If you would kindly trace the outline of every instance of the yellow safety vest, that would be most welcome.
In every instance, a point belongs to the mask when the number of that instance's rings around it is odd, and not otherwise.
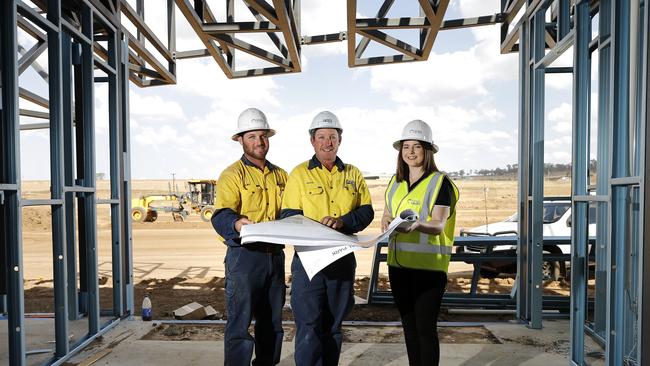
[[[227,207],[239,214],[247,217],[254,222],[262,222],[275,220],[280,211],[282,196],[287,179],[287,173],[282,169],[268,162],[262,171],[255,166],[245,164],[243,160],[238,160],[223,171],[218,179],[216,187],[215,207],[216,211]]]
[[[417,269],[442,271],[447,272],[453,246],[456,211],[455,206],[459,196],[458,189],[451,180],[447,178],[452,183],[454,198],[450,208],[450,214],[443,231],[437,235],[432,235],[415,231],[408,233],[398,233],[392,236],[389,244],[387,264],[391,266]],[[386,206],[392,217],[397,217],[402,211],[410,209],[419,215],[419,221],[431,221],[431,213],[437,197],[445,175],[439,172],[434,172],[420,182],[409,192],[408,181],[396,182],[393,175],[385,194]]]

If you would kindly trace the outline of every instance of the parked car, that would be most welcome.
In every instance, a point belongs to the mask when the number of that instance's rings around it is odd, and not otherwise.
[[[571,236],[571,202],[567,200],[549,200],[543,202],[543,233],[544,239],[548,239]],[[503,221],[461,230],[461,236],[516,236],[518,232],[518,212]],[[516,273],[517,267],[516,261],[486,261],[481,263],[481,277],[492,278],[502,273]],[[544,279],[556,280],[562,277],[566,277],[566,263],[562,261],[545,261],[542,268]],[[543,248],[544,253],[555,254],[571,254],[571,244],[545,244]],[[517,245],[497,245],[492,248],[492,253],[511,255],[516,255]],[[588,217],[589,233],[590,238],[596,235],[596,207],[590,207]],[[467,253],[486,253],[487,249],[482,246],[470,246],[459,247],[457,251]]]

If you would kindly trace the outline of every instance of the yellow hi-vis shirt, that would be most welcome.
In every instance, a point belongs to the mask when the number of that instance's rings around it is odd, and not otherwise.
[[[229,208],[255,222],[261,222],[275,220],[280,210],[283,193],[287,179],[287,173],[282,169],[267,162],[263,170],[253,165],[246,164],[242,158],[225,169],[221,174],[217,182],[216,189],[215,210]]]
[[[295,167],[290,174],[283,197],[282,209],[295,209],[303,211],[303,216],[319,221],[326,216],[338,218],[363,205],[372,205],[369,191],[362,174],[357,168],[349,164],[344,164],[337,157],[337,163],[330,172],[325,168],[314,158]]]
[[[398,233],[391,238],[388,251],[387,264],[394,267],[401,267],[417,269],[443,271],[447,273],[453,245],[456,212],[455,208],[459,195],[458,189],[450,179],[446,178],[450,182],[454,194],[450,210],[450,215],[441,234],[433,235],[414,231],[410,233]],[[406,209],[410,209],[419,214],[419,221],[430,221],[432,211],[439,193],[445,174],[438,172],[434,172],[420,182],[409,192],[408,181],[396,182],[393,175],[386,191],[386,207],[393,218]]]

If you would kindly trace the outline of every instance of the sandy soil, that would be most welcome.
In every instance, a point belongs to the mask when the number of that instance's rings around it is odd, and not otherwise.
[[[133,223],[133,254],[135,293],[135,302],[139,304],[145,291],[151,294],[155,313],[159,318],[169,318],[174,309],[193,300],[205,305],[211,305],[223,315],[225,311],[223,300],[223,262],[225,248],[209,223],[202,222],[197,215],[192,215],[184,222],[174,222],[170,215],[160,215],[155,223]],[[53,305],[52,277],[51,216],[49,207],[25,207],[23,211],[23,249],[26,302],[26,312],[50,312]],[[483,224],[487,213],[489,222],[499,221],[511,215],[516,209],[517,181],[484,181],[462,180],[458,182],[461,198],[458,208],[456,231]],[[102,308],[110,308],[111,289],[110,214],[107,206],[98,206],[98,251],[102,304]],[[393,307],[371,306],[357,306],[350,316],[350,320],[397,320],[398,316]],[[373,254],[372,250],[363,250],[356,253],[358,263],[356,295],[362,298],[366,297]],[[375,210],[375,219],[365,233],[379,232],[379,218],[383,213],[383,196],[387,182],[385,178],[368,181]],[[451,263],[449,291],[469,291],[472,266],[463,263]],[[479,293],[510,293],[514,278],[503,277],[490,280],[483,278],[479,284]],[[133,198],[143,194],[163,193],[168,190],[168,181],[134,181],[132,185]],[[24,182],[22,195],[26,198],[46,198],[49,194],[49,182]],[[546,190],[548,195],[567,195],[570,189],[570,181],[548,181]],[[557,294],[568,294],[569,284],[556,281],[545,285],[545,292]],[[98,197],[109,198],[109,182],[101,181],[98,186]],[[291,251],[287,249],[286,273],[290,273]],[[383,276],[379,285],[388,290],[389,283]],[[385,275],[387,269],[383,265],[379,271]],[[288,310],[286,317],[292,316]]]

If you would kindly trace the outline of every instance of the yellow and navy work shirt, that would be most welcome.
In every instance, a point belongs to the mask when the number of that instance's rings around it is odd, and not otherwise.
[[[452,181],[442,173],[435,172],[416,183],[413,187],[409,187],[407,181],[397,182],[393,175],[386,191],[386,208],[392,217],[397,217],[402,211],[410,209],[419,215],[419,220],[425,222],[431,220],[431,212],[441,196],[441,188],[445,187],[451,191],[451,202],[447,203],[450,198],[445,198],[445,202],[450,208],[450,213],[443,230],[439,235],[433,235],[414,231],[410,233],[399,233],[392,236],[389,245],[387,261],[388,266],[441,271],[447,272],[453,245],[456,212],[455,208],[459,195],[458,189]]]
[[[334,168],[329,172],[314,155],[310,160],[298,165],[290,174],[283,197],[282,204],[281,218],[300,214],[317,221],[326,216],[342,219],[344,225],[341,231],[350,234],[363,230],[372,222],[374,215],[369,191],[362,174],[356,167],[343,163],[337,156]]]
[[[242,158],[225,169],[221,174],[216,184],[215,213],[212,218],[212,223],[215,229],[224,239],[228,246],[240,246],[239,234],[233,226],[240,217],[245,216],[252,221],[257,222],[271,221],[276,219],[280,210],[283,192],[287,181],[287,172],[267,161],[263,171],[252,163],[243,155]]]

